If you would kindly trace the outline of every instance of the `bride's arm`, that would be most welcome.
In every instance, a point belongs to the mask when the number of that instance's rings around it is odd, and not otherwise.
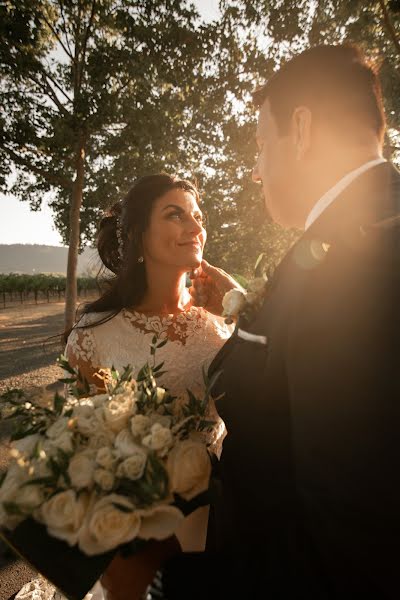
[[[93,329],[88,327],[75,327],[70,333],[65,350],[65,355],[70,365],[74,368],[78,368],[83,377],[85,378],[89,385],[94,385],[100,393],[105,390],[104,378],[99,363],[98,356]]]

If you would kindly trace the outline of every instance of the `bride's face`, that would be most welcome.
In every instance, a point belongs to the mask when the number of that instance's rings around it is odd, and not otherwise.
[[[145,264],[148,268],[152,264],[176,267],[184,272],[199,266],[202,260],[203,249],[206,239],[206,232],[203,226],[203,217],[195,198],[192,193],[179,189],[174,189],[157,199],[153,207],[148,228],[143,234],[143,248]]]

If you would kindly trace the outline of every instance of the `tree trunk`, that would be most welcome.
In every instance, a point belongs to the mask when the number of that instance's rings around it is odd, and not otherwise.
[[[82,203],[84,175],[84,165],[85,155],[83,142],[82,139],[78,145],[76,157],[76,178],[73,186],[70,210],[70,222],[69,243],[66,284],[65,299],[65,329],[67,330],[72,328],[74,324],[77,299],[77,266],[80,237],[80,211]]]

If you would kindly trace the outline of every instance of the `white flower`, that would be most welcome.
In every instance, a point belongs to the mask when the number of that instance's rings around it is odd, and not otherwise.
[[[110,397],[109,394],[104,393],[106,394],[98,394],[92,397],[91,399],[95,408],[99,408],[103,407],[105,403],[109,400]]]
[[[93,405],[87,404],[81,404],[73,408],[73,417],[76,423],[76,427],[79,432],[80,433],[85,436],[89,436],[97,430],[98,424],[98,419],[94,409]]]
[[[27,485],[20,488],[16,499],[17,505],[26,510],[32,510],[40,506],[44,499],[44,495],[42,490],[40,486],[34,484],[30,485]]]
[[[140,516],[137,511],[134,511],[134,506],[126,497],[115,494],[110,494],[96,502],[91,508],[79,533],[79,548],[86,554],[90,556],[102,553],[117,547],[122,544],[130,541],[136,537],[140,528],[141,521]]]
[[[68,474],[71,480],[72,486],[77,489],[87,488],[91,488],[94,482],[93,478],[95,466],[95,455],[93,451],[89,450],[83,450],[72,457],[69,463],[68,470]]]
[[[99,448],[96,455],[96,463],[105,469],[111,470],[116,462],[116,458],[112,450],[109,446],[104,446]]]
[[[254,293],[258,295],[259,296],[264,290],[266,286],[266,282],[264,278],[260,277],[259,277],[252,280],[248,283],[247,292]]]
[[[142,443],[149,448],[159,453],[160,456],[165,456],[169,449],[173,443],[173,436],[170,430],[158,423],[155,423],[151,429],[151,433],[143,439]]]
[[[73,440],[73,435],[70,431],[65,431],[61,436],[53,440],[52,441],[52,442],[56,447],[61,449],[64,452],[68,454],[73,452],[74,451]]]
[[[15,462],[13,462],[8,469],[4,480],[0,488],[0,502],[14,501],[18,491],[20,487],[28,478],[26,469],[22,468]]]
[[[141,517],[141,525],[138,536],[139,537],[146,540],[151,539],[161,540],[170,537],[177,529],[184,517],[183,513],[176,507],[168,505],[160,505],[146,510],[140,511]]]
[[[48,438],[52,439],[56,439],[63,435],[66,432],[68,432],[68,425],[69,419],[66,417],[60,417],[47,429],[46,434]]]
[[[88,447],[95,450],[98,450],[113,443],[115,439],[115,434],[110,430],[108,430],[99,426],[97,430],[89,437]]]
[[[133,454],[136,450],[138,446],[135,442],[131,433],[128,429],[124,429],[119,432],[115,439],[114,444],[115,449],[118,456],[124,458],[128,457]]]
[[[52,536],[65,541],[71,546],[76,545],[78,538],[78,533],[82,525],[83,521],[88,505],[88,496],[80,493],[79,498],[73,490],[68,490],[59,493],[53,496],[46,502],[42,506],[40,512],[41,519],[47,527],[48,533]]]
[[[99,485],[102,490],[106,491],[110,491],[113,487],[115,478],[112,472],[105,469],[99,468],[94,470],[94,481]]]
[[[189,500],[204,491],[208,489],[209,481],[211,473],[211,462],[206,447],[203,443],[189,439],[178,443],[169,454],[167,462],[167,469],[170,481],[171,491],[183,497],[184,499]]]
[[[157,387],[156,390],[156,400],[157,404],[161,404],[165,396],[166,392],[166,390],[165,389],[161,387]]]
[[[136,414],[138,415],[133,416],[131,420],[131,431],[133,436],[141,438],[148,434],[150,430],[151,424],[151,420],[148,416],[140,414]]]
[[[224,310],[224,315],[233,317],[237,317],[241,311],[245,306],[246,302],[246,298],[244,293],[237,289],[232,289],[225,294],[222,301],[222,305]]]
[[[138,447],[135,451],[118,466],[117,473],[117,477],[125,477],[132,480],[136,480],[141,478],[144,472],[146,464],[147,458],[145,451]]]
[[[11,443],[11,447],[18,450],[21,453],[30,458],[40,438],[40,434],[32,434],[34,435],[29,435],[19,440],[16,440]]]
[[[127,426],[129,419],[133,416],[135,407],[134,400],[134,396],[132,392],[128,391],[121,394],[117,394],[111,398],[104,408],[104,417],[106,425],[115,433],[119,432]]]

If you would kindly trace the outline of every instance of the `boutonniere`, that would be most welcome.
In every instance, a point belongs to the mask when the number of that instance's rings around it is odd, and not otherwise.
[[[225,294],[222,302],[223,310],[223,317],[225,317],[225,323],[230,324],[239,318],[239,316],[244,316],[248,321],[258,311],[261,306],[264,299],[268,283],[266,276],[262,276],[254,279],[249,282],[246,289],[232,289]]]
[[[223,311],[223,316],[226,324],[230,324],[237,320],[241,315],[249,322],[261,307],[274,272],[274,267],[265,268],[265,253],[261,253],[257,259],[254,269],[254,278],[246,283],[246,289],[232,289],[225,294],[222,301]]]

